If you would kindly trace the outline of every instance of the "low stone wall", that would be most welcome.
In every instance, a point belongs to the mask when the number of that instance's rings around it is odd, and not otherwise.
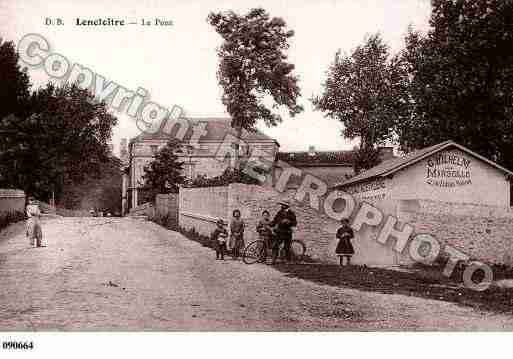
[[[460,204],[421,200],[413,200],[409,201],[400,201],[399,206],[399,216],[413,225],[416,233],[430,233],[442,243],[450,245],[475,259],[491,264],[502,264],[513,265],[513,211],[509,208],[478,205]]]
[[[170,193],[172,194],[159,194],[156,196],[155,205],[156,215],[161,216],[170,216],[177,220],[178,220],[178,194]]]
[[[8,189],[0,189],[0,212],[8,212],[17,211],[24,212],[25,206],[25,194],[22,190]]]

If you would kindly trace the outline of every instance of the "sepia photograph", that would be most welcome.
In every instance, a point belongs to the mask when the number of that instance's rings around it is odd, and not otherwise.
[[[466,347],[485,337],[478,332],[512,332],[513,320],[513,0],[243,0],[239,1],[175,0],[0,0],[0,355],[49,353],[66,341],[77,355],[83,349],[125,347],[127,357],[145,342],[168,353],[170,342],[210,356],[296,356],[361,355],[361,350],[384,354],[377,344],[393,333],[422,335],[411,340],[438,340],[440,332],[473,332]]]

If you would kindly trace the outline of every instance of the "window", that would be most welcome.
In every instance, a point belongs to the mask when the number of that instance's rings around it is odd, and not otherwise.
[[[154,156],[158,151],[158,145],[152,145],[150,146],[151,150],[151,152]]]

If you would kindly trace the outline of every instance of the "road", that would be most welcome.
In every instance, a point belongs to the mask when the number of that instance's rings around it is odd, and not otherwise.
[[[44,221],[44,234],[48,246],[44,248],[30,248],[23,232],[23,223],[16,224],[0,234],[0,331],[23,330],[33,331],[52,330],[109,330],[126,331],[131,330],[197,331],[214,330],[288,330],[497,330],[513,328],[512,316],[480,312],[451,303],[402,295],[383,294],[352,289],[332,287],[294,278],[265,265],[247,265],[234,260],[214,261],[215,254],[206,248],[156,224],[133,218],[55,218]]]

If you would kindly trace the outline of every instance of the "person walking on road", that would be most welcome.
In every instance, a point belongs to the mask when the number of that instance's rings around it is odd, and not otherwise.
[[[241,217],[241,211],[237,209],[232,212],[233,217],[230,226],[230,231],[231,235],[230,240],[230,246],[232,250],[232,255],[233,259],[237,259],[240,255],[240,253],[244,247],[244,240],[243,238],[244,234],[245,224]]]
[[[278,256],[279,248],[283,242],[284,257],[289,262],[291,258],[290,254],[290,250],[292,238],[292,228],[297,226],[297,221],[295,213],[291,210],[289,202],[285,201],[280,201],[281,209],[277,213],[270,225],[275,228],[275,240],[273,248],[272,261],[273,265],[275,263]]]
[[[34,247],[39,247],[43,246],[42,241],[42,232],[40,216],[41,218],[41,212],[39,206],[34,197],[28,197],[28,203],[26,207],[27,222],[26,227],[26,234],[29,240],[29,244]]]
[[[350,239],[354,238],[354,234],[353,229],[350,227],[348,218],[344,218],[341,220],[342,226],[338,230],[335,237],[339,239],[338,244],[336,248],[336,255],[339,257],[340,265],[343,266],[343,260],[345,256],[347,265],[350,265],[351,258],[355,252],[352,244]]]

